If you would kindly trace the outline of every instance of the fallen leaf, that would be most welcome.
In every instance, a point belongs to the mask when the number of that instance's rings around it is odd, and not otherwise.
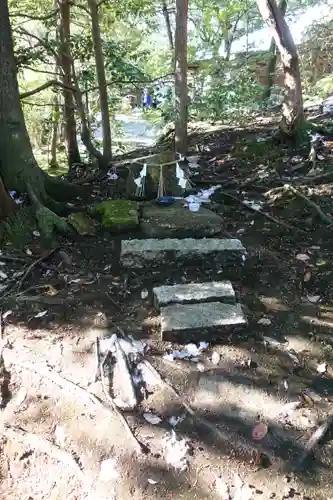
[[[309,271],[307,271],[304,276],[304,282],[308,282],[311,278],[311,272]]]
[[[30,256],[32,255],[32,251],[28,248],[26,250],[26,254]]]
[[[155,425],[159,424],[162,420],[159,416],[149,412],[145,412],[143,415],[146,421],[153,425]]]
[[[50,296],[54,296],[58,294],[59,293],[57,289],[51,285],[48,285],[48,290],[47,288],[46,294]]]
[[[7,279],[8,278],[7,274],[6,274],[2,271],[0,269],[0,278],[3,279]]]
[[[48,311],[47,310],[43,310],[45,311],[42,311],[38,313],[33,317],[37,318],[40,318],[46,315]]]
[[[10,315],[12,314],[12,310],[9,310],[5,312],[2,317],[4,318],[2,319],[5,319]]]
[[[220,499],[223,500],[231,500],[231,497],[229,493],[229,488],[226,483],[221,477],[217,477],[215,481],[215,487]]]
[[[220,361],[220,357],[221,358],[219,353],[215,351],[212,353],[212,357],[211,360],[214,365],[218,365]]]
[[[312,303],[315,303],[319,301],[320,299],[320,295],[308,295],[307,298],[308,301]]]
[[[150,484],[154,485],[158,483],[159,482],[153,479],[149,478],[147,479],[149,480],[147,480],[149,484]]]
[[[268,428],[266,424],[262,422],[259,422],[253,427],[252,432],[252,436],[253,440],[259,441],[263,439],[266,435],[268,431]]]
[[[257,323],[259,324],[268,326],[269,325],[272,323],[270,319],[268,318],[262,317],[264,318],[259,319],[259,321]]]
[[[305,254],[300,254],[302,253],[298,254],[297,253],[296,258],[297,260],[305,262],[306,261],[310,259],[309,255]]]
[[[147,298],[148,296],[148,290],[145,289],[141,291],[141,299],[143,299],[143,300]]]
[[[317,372],[322,374],[326,372],[327,370],[327,365],[326,363],[322,363],[322,364],[317,365]]]
[[[37,237],[41,236],[40,235],[40,233],[39,232],[35,230],[34,232],[33,230],[33,235]]]

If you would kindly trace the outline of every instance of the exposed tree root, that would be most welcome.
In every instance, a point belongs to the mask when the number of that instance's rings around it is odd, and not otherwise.
[[[333,219],[323,212],[317,204],[291,185],[286,184],[286,185],[276,188],[271,190],[266,193],[266,197],[272,197],[276,199],[277,195],[282,194],[292,194],[297,197],[303,200],[307,206],[317,213],[317,214],[324,223],[328,225],[333,225]]]

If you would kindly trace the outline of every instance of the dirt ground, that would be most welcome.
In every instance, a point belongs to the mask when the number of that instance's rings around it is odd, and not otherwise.
[[[290,498],[328,500],[332,496],[333,448],[330,424],[333,413],[333,377],[332,229],[317,210],[303,199],[291,200],[263,194],[272,189],[290,182],[308,196],[329,216],[333,215],[332,185],[327,179],[332,164],[330,143],[322,145],[315,173],[309,174],[308,149],[273,147],[269,141],[270,128],[256,128],[192,137],[192,146],[200,145],[200,168],[192,176],[198,187],[220,183],[224,187],[214,196],[212,208],[224,217],[224,235],[241,239],[248,252],[245,264],[238,269],[187,267],[152,271],[149,275],[120,269],[118,265],[119,238],[103,230],[93,237],[78,237],[73,241],[61,240],[60,248],[27,271],[29,264],[41,256],[38,235],[33,237],[27,254],[8,247],[2,249],[0,270],[10,276],[12,292],[2,299],[3,362],[1,368],[1,429],[0,456],[1,498],[26,500],[57,499],[192,499],[275,499]],[[231,279],[250,323],[240,334],[221,333],[220,342],[202,351],[195,360],[167,360],[164,355],[182,347],[160,341],[157,317],[151,302],[153,285]],[[100,380],[96,380],[96,337],[108,337],[119,329],[146,344],[144,356],[180,394],[180,399],[166,385],[145,387],[143,398],[134,410],[123,412],[137,440],[127,432],[119,416],[111,409]],[[164,441],[174,429],[178,438],[187,440],[186,467],[182,472],[167,464]],[[94,186],[96,195],[117,194],[118,185],[102,180]],[[329,430],[312,451],[307,448],[316,429],[327,421]],[[237,496],[235,487],[227,497],[223,487],[234,485],[236,473],[250,488]],[[244,205],[244,200],[266,203],[260,209],[272,218]],[[259,440],[253,433],[258,422],[264,431]],[[213,364],[210,357],[220,355],[219,364]],[[189,416],[183,402],[196,412]],[[137,441],[144,447],[143,453],[137,453]],[[147,412],[155,418],[147,422]]]

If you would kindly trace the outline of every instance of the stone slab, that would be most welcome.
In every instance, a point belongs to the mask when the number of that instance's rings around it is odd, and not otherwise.
[[[199,212],[192,212],[183,206],[183,202],[178,201],[172,205],[167,207],[159,207],[156,203],[147,205],[142,208],[142,215],[140,223],[140,229],[146,237],[153,238],[167,238],[180,237],[187,238],[191,237],[198,238],[221,234],[223,227],[223,221],[222,217],[201,205]]]
[[[217,301],[225,303],[235,304],[236,301],[233,287],[230,281],[223,281],[219,282],[209,282],[199,283],[183,284],[168,286],[166,285],[153,288],[154,304],[157,309],[174,304],[196,303]]]
[[[112,231],[128,231],[136,228],[139,224],[138,203],[128,200],[122,200],[106,200],[101,203],[92,206],[90,210],[92,214],[100,214],[102,225]]]
[[[240,303],[234,304],[226,304],[219,302],[208,302],[210,303],[190,304],[183,305],[177,304],[161,308],[161,332],[162,340],[177,340],[181,342],[198,339],[199,334],[205,331],[218,330],[215,332],[219,337],[223,336],[222,330],[229,331],[231,327],[236,329],[245,326],[247,322]],[[216,332],[219,331],[220,335]]]
[[[120,262],[125,267],[137,268],[138,269],[146,267],[158,267],[168,262],[183,261],[203,261],[208,259],[215,259],[217,263],[223,264],[235,260],[240,261],[246,250],[240,241],[236,239],[218,239],[212,238],[194,239],[190,238],[180,239],[164,239],[122,240],[121,245]]]

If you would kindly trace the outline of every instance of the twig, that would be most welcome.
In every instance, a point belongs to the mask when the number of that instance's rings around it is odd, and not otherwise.
[[[303,463],[323,438],[333,423],[333,415],[329,415],[327,419],[323,424],[318,427],[311,437],[307,443],[303,452],[299,459],[297,461],[297,466],[300,467]]]
[[[25,263],[26,261],[27,260],[19,257],[9,256],[8,256],[0,254],[0,261],[4,260],[5,261],[23,262]]]
[[[100,348],[100,344],[99,337],[96,337],[96,368],[94,382],[97,382],[101,377],[101,369],[103,369],[103,365],[101,368],[101,361]]]
[[[21,279],[18,284],[17,288],[17,292],[19,291],[23,283],[29,274],[33,269],[36,266],[41,262],[45,260],[58,250],[59,250],[59,247],[57,247],[48,252],[47,254],[42,256],[29,265]]]

